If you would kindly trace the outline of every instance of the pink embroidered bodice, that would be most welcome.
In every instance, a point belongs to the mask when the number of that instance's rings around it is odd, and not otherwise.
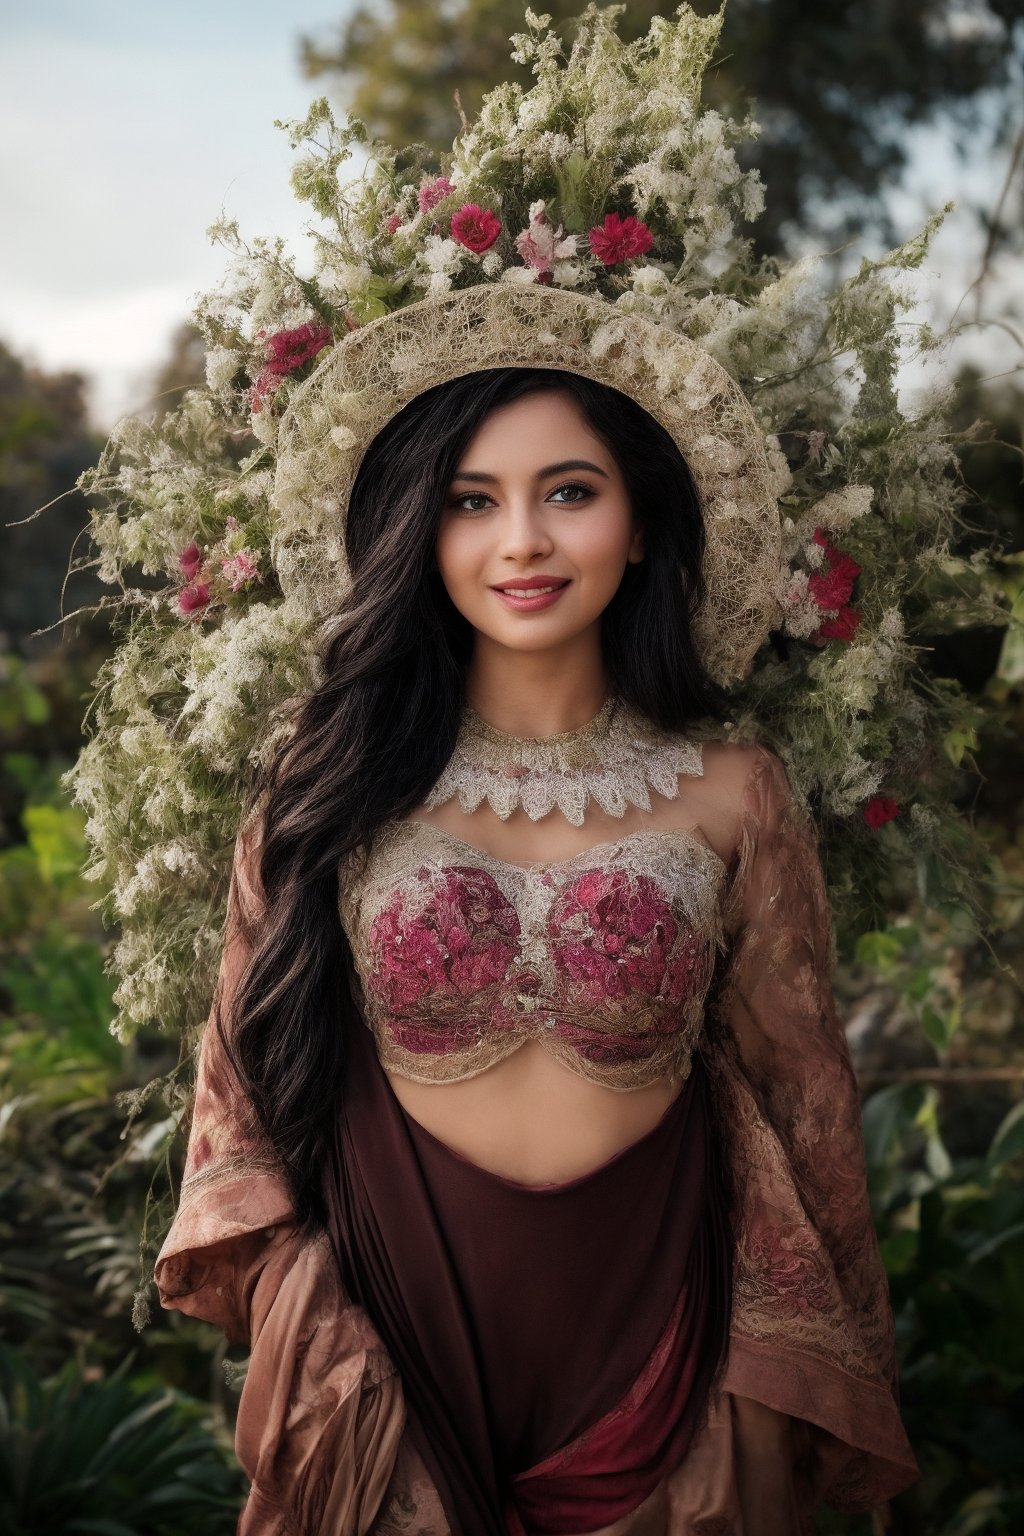
[[[534,1039],[573,1071],[594,1082],[621,1090],[643,1087],[666,1075],[685,1080],[700,1033],[705,999],[722,939],[721,906],[727,870],[719,857],[696,833],[664,829],[630,832],[553,864],[518,865],[498,859],[427,821],[390,822],[364,861],[341,872],[340,911],[363,992],[364,1010],[384,1068],[421,1082],[451,1082],[477,1074]]]

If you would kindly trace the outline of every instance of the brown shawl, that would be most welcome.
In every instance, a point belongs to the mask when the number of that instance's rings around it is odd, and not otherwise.
[[[730,951],[709,1007],[703,1052],[737,1194],[732,1318],[727,1363],[702,1427],[681,1464],[631,1521],[616,1521],[613,1536],[641,1530],[679,1536],[721,1530],[744,1536],[783,1529],[764,1522],[765,1489],[790,1457],[801,1530],[811,1531],[814,1506],[826,1501],[849,1512],[874,1507],[915,1480],[917,1469],[898,1413],[892,1313],[868,1201],[857,1084],[831,990],[830,919],[813,829],[793,800],[780,763],[760,750],[745,790],[740,837],[724,914]],[[253,1350],[238,1417],[236,1449],[254,1487],[238,1530],[246,1536],[310,1534],[440,1536],[448,1529],[437,1493],[408,1434],[400,1377],[365,1309],[353,1302],[326,1237],[307,1239],[295,1226],[287,1192],[223,1058],[214,1030],[204,1038],[181,1204],[154,1271],[162,1304],[212,1321]],[[228,996],[247,958],[230,911],[239,899],[255,900],[252,853],[239,838],[220,988]]]

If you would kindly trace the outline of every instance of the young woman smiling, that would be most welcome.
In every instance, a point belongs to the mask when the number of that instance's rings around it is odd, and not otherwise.
[[[691,471],[672,434],[631,398],[591,378],[550,368],[505,367],[466,373],[413,396],[371,440],[352,488],[345,538],[352,585],[323,650],[323,675],[259,788],[238,844],[219,994],[204,1046],[182,1207],[156,1267],[163,1303],[216,1321],[253,1348],[236,1431],[239,1456],[254,1482],[240,1530],[523,1536],[805,1532],[826,1488],[864,1508],[914,1475],[891,1393],[891,1316],[866,1199],[857,1091],[829,986],[828,914],[814,840],[777,759],[758,745],[722,740],[720,697],[694,636],[705,593],[706,520]]]

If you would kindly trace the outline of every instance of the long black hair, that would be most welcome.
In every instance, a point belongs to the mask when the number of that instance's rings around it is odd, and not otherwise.
[[[627,395],[579,375],[537,367],[476,371],[414,397],[377,435],[364,456],[350,497],[345,544],[353,583],[324,644],[322,682],[302,704],[287,743],[254,787],[251,804],[259,803],[260,852],[251,883],[259,892],[259,913],[241,914],[251,957],[231,1002],[228,1032],[216,1007],[217,1026],[259,1122],[286,1173],[301,1220],[322,1221],[318,1182],[343,1080],[346,1030],[354,1026],[354,1007],[346,980],[349,957],[338,914],[339,862],[366,847],[382,822],[411,813],[437,779],[454,750],[474,632],[449,599],[436,565],[435,547],[442,506],[466,446],[491,409],[538,391],[565,390],[620,468],[644,543],[643,561],[628,564],[619,588],[602,616],[603,659],[610,685],[661,727],[684,731],[698,719],[721,715],[721,697],[693,647],[692,624],[703,598],[704,523],[700,498],[688,467],[671,435]]]

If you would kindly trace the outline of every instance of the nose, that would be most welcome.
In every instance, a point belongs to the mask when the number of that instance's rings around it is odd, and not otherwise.
[[[499,551],[502,557],[518,564],[524,564],[532,559],[550,554],[554,546],[546,521],[543,508],[528,497],[511,498],[502,512],[499,542]]]

